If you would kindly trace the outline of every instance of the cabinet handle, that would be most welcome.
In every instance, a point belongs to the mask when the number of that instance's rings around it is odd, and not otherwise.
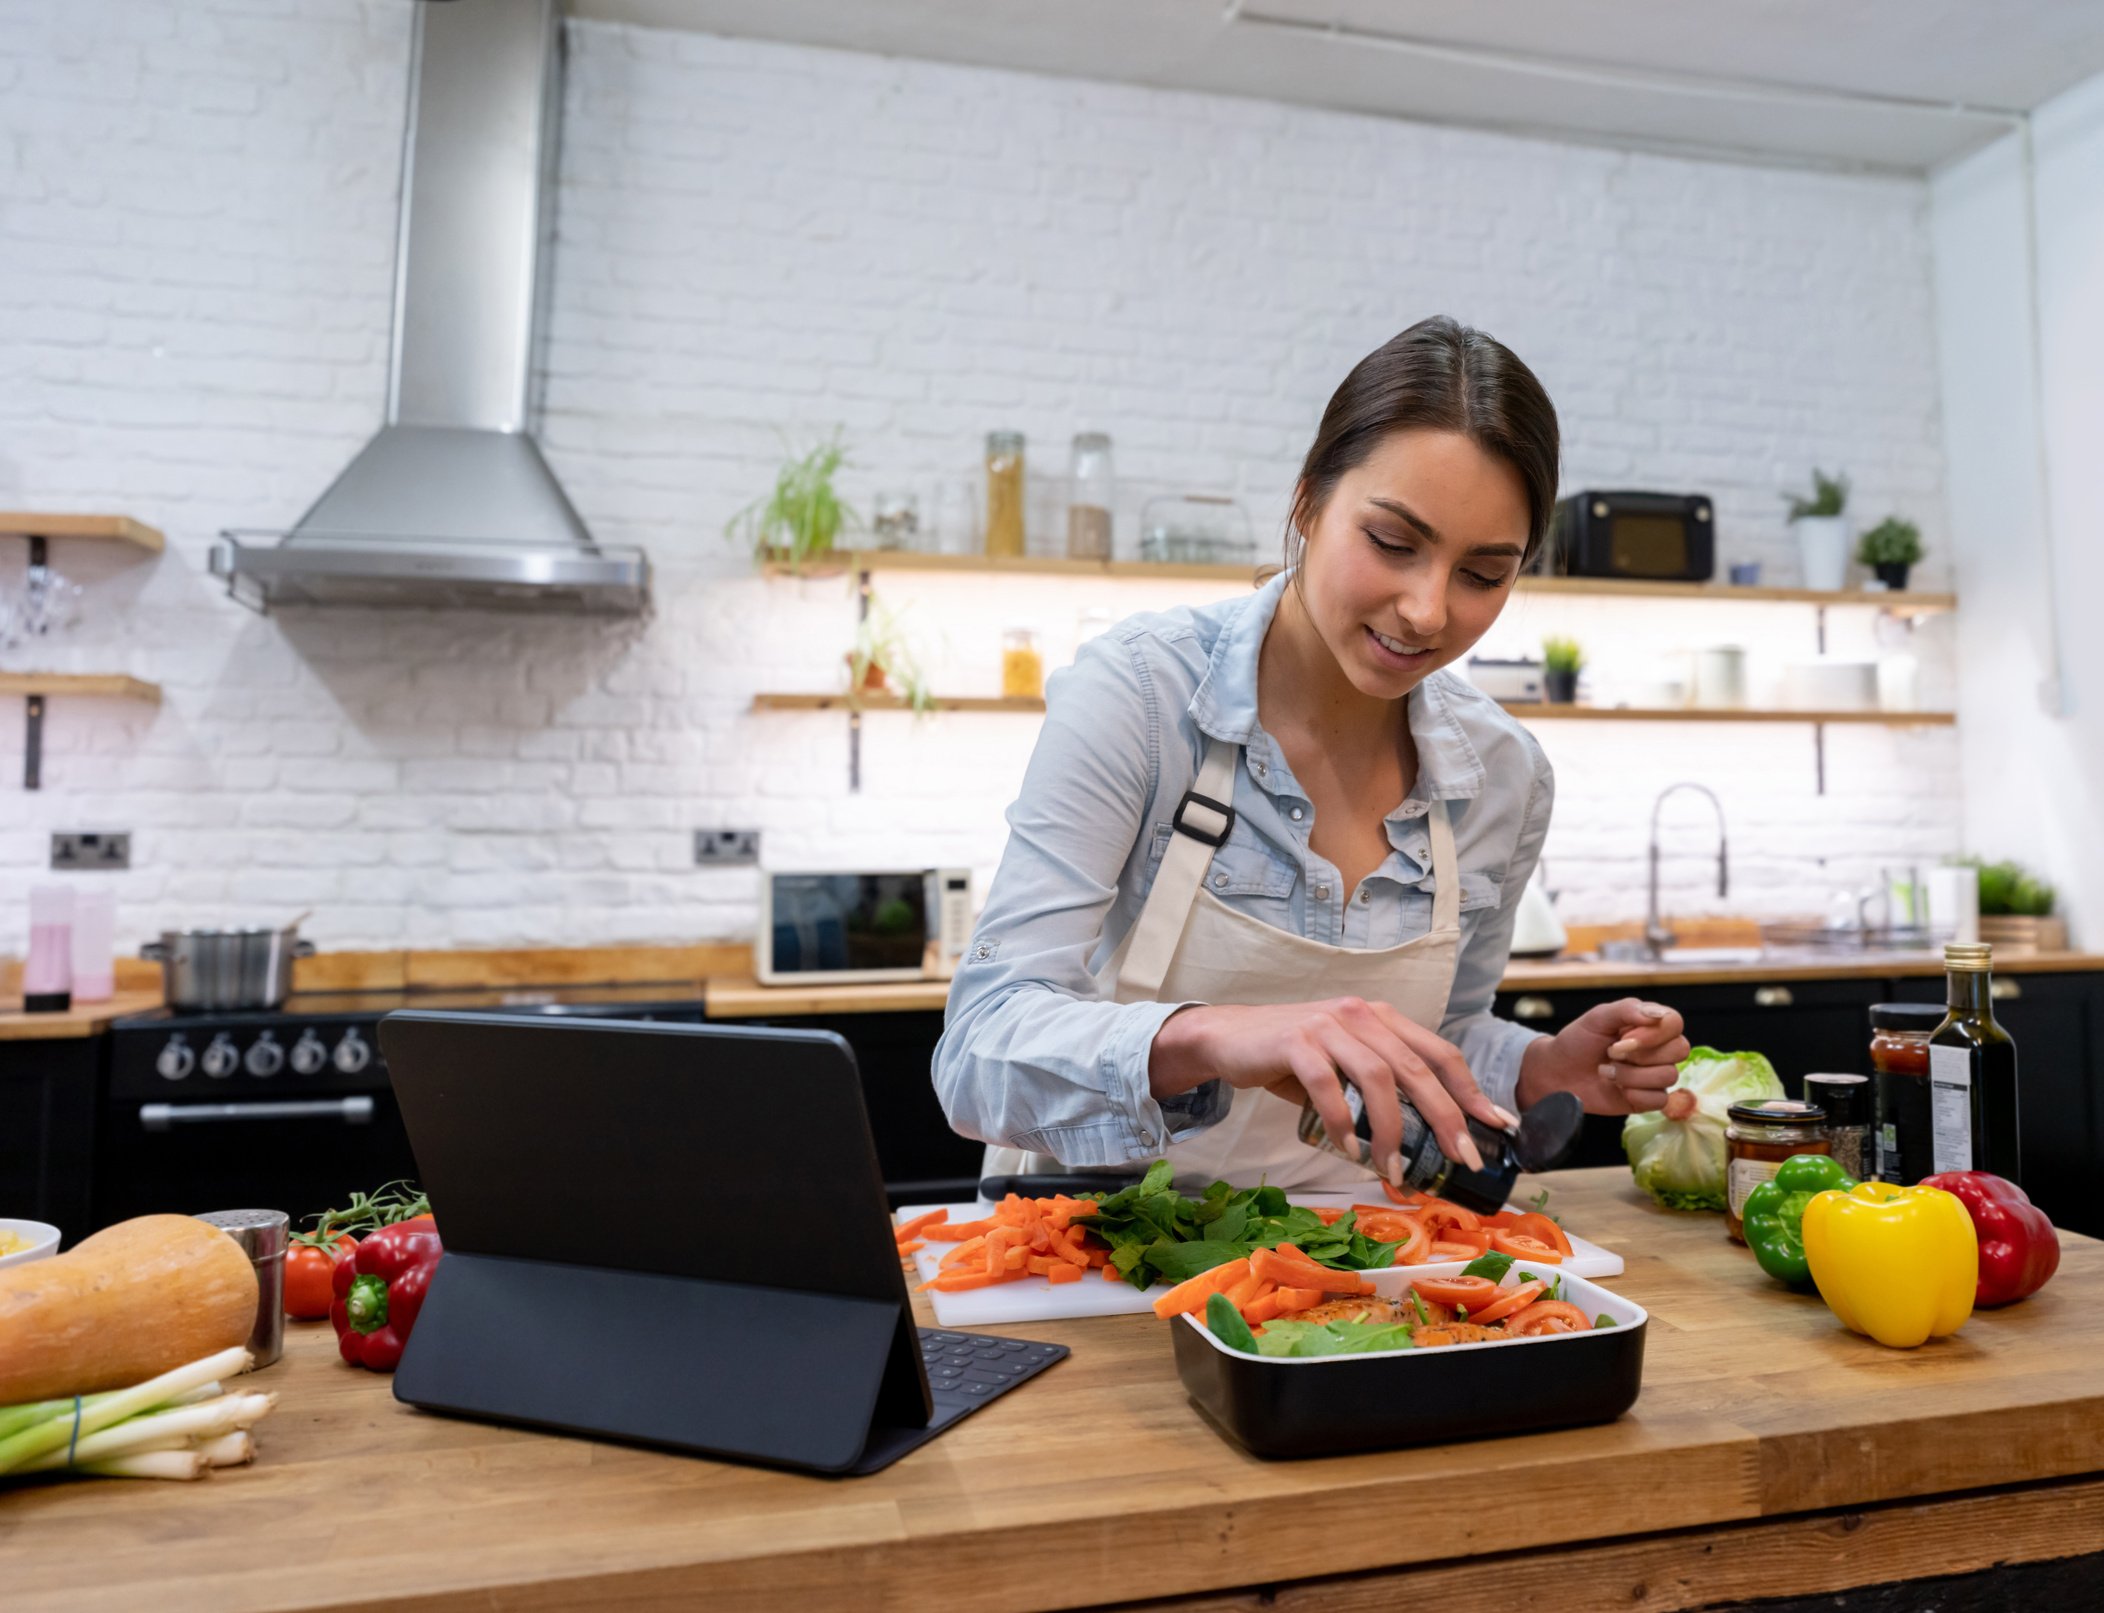
[[[1522,1021],[1547,1019],[1553,1016],[1554,1008],[1550,999],[1537,995],[1526,995],[1518,998],[1513,1005],[1513,1018]]]
[[[2022,992],[2020,981],[2008,978],[1994,978],[1990,984],[1990,997],[1994,1000],[2012,1000],[2021,998]]]
[[[1794,1002],[1794,995],[1789,987],[1781,985],[1769,985],[1756,988],[1754,999],[1757,1006],[1775,1008],[1792,1006]]]

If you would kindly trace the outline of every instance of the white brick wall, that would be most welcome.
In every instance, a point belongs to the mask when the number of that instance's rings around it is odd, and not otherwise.
[[[155,678],[165,706],[54,702],[42,794],[19,791],[20,706],[0,711],[0,950],[55,827],[131,828],[136,869],[121,880],[121,932],[314,911],[325,946],[684,939],[749,933],[752,876],[690,867],[691,828],[759,825],[777,862],[967,860],[990,873],[1034,725],[1014,717],[870,718],[862,795],[847,795],[840,718],[748,714],[754,689],[834,685],[853,616],[842,582],[756,580],[720,530],[768,479],[783,437],[845,428],[856,495],[971,472],[988,426],[1026,430],[1049,527],[1071,432],[1115,434],[1126,546],[1145,494],[1204,487],[1244,496],[1268,546],[1319,407],[1353,360],[1418,316],[1441,309],[1497,333],[1536,366],[1563,412],[1567,485],[1699,486],[1716,496],[1726,554],[1795,577],[1777,489],[1845,463],[1868,519],[1902,507],[1943,550],[1943,487],[1924,186],[1636,156],[1239,101],[573,22],[543,443],[600,538],[647,545],[658,570],[658,613],[642,626],[419,613],[252,616],[224,600],[204,566],[218,528],[288,524],[374,429],[381,400],[410,13],[403,0],[0,1],[0,506],[128,510],[167,529],[171,550],[150,566],[77,543],[56,558],[91,588],[88,622],[40,661]],[[1657,786],[1683,776],[1716,784],[1732,810],[1738,910],[1818,910],[1830,885],[1958,843],[1951,735],[1859,730],[1830,736],[1828,795],[1814,798],[1809,730],[1601,725],[1543,730],[1564,782],[1548,856],[1568,914],[1618,917],[1640,896],[1644,821]],[[1147,609],[1201,589],[898,577],[880,585],[925,636],[943,687],[990,689],[1001,622],[1034,618],[1063,657],[1082,608]],[[1570,625],[1610,664],[1634,645],[1747,642],[1766,671],[1811,645],[1808,611],[1527,601],[1498,632],[1508,648]],[[1713,908],[1694,803],[1675,807],[1673,900]]]

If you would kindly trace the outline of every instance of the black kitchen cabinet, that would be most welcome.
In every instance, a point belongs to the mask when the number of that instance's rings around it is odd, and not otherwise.
[[[0,1163],[0,1214],[44,1221],[59,1227],[68,1246],[88,1231],[92,1149],[101,1037],[0,1042]]]

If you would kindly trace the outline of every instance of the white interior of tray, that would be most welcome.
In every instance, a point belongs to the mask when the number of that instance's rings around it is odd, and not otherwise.
[[[1580,1333],[1535,1335],[1531,1337],[1398,1350],[1309,1357],[1252,1356],[1223,1343],[1204,1324],[1202,1313],[1185,1313],[1177,1320],[1195,1328],[1212,1347],[1228,1355],[1278,1366],[1318,1366],[1379,1359],[1452,1354],[1461,1351],[1520,1348],[1588,1336]],[[1595,1318],[1603,1314],[1612,1318],[1618,1328],[1641,1328],[1649,1317],[1643,1307],[1585,1278],[1561,1272],[1565,1299]],[[1399,1299],[1414,1280],[1459,1275],[1469,1262],[1448,1262],[1370,1271],[1360,1274],[1373,1283],[1378,1298]],[[1526,1279],[1519,1274],[1524,1271],[1546,1277],[1559,1273],[1554,1265],[1538,1267],[1516,1261],[1499,1284],[1508,1290]]]

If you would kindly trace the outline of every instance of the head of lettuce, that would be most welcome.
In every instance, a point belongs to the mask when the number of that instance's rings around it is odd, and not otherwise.
[[[1727,1052],[1696,1046],[1679,1066],[1678,1080],[1668,1093],[1665,1109],[1631,1115],[1624,1126],[1623,1146],[1638,1186],[1669,1209],[1724,1211],[1726,1207],[1726,1129],[1729,1108],[1736,1103],[1784,1097],[1784,1088],[1768,1059],[1756,1052]]]

